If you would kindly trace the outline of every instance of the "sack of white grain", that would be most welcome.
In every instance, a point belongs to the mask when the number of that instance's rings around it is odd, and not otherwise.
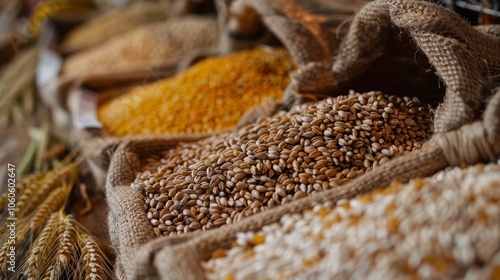
[[[314,63],[305,64],[294,77],[296,82],[290,85],[287,106],[304,100],[304,92],[340,94],[345,86],[356,80],[361,72],[368,69],[391,41],[386,41],[395,25],[407,32],[428,59],[446,85],[447,97],[435,120],[440,133],[420,149],[386,162],[386,156],[399,151],[398,145],[390,145],[383,151],[381,136],[406,144],[407,136],[425,135],[415,120],[423,120],[424,116],[409,118],[401,113],[408,108],[408,114],[426,111],[378,93],[370,93],[377,104],[366,104],[370,96],[341,97],[304,105],[240,129],[190,144],[184,144],[164,138],[127,142],[119,146],[112,160],[106,187],[111,210],[109,218],[112,241],[118,253],[117,275],[134,279],[151,277],[165,279],[203,279],[207,277],[201,262],[208,260],[216,250],[229,248],[239,232],[260,230],[263,226],[277,222],[287,213],[299,213],[327,201],[333,202],[375,189],[387,187],[394,180],[405,182],[413,178],[428,176],[448,166],[497,158],[500,148],[498,138],[500,93],[490,101],[483,122],[468,107],[484,105],[491,90],[491,83],[498,74],[499,62],[493,50],[500,48],[500,40],[493,36],[495,28],[479,33],[451,12],[436,5],[422,1],[377,1],[368,5],[357,15],[334,63],[333,71],[317,72],[328,68]],[[377,26],[379,33],[365,45],[371,23]],[[488,62],[488,71],[471,72],[469,67],[481,67],[484,60]],[[359,143],[358,151],[346,149],[367,134],[371,136]],[[368,156],[368,167],[362,168],[364,161],[359,162],[358,154]],[[371,135],[372,125],[383,123],[384,130],[377,130]],[[329,76],[334,77],[330,91],[324,89]],[[383,164],[375,168],[370,163],[370,157]],[[157,236],[191,232],[179,237]],[[368,114],[364,120],[374,118],[370,123],[363,123],[364,109]],[[339,122],[355,122],[344,127]],[[422,20],[435,23],[422,26]],[[424,36],[441,40],[427,41]],[[366,39],[362,42],[356,40],[359,36]],[[462,45],[458,41],[467,42],[467,48]],[[205,231],[224,224],[221,228]],[[409,135],[400,136],[403,131]]]
[[[498,279],[500,275],[500,208],[498,204],[500,197],[500,160],[496,163],[472,165],[466,168],[454,167],[439,172],[432,177],[411,180],[408,184],[395,183],[383,191],[377,190],[354,198],[319,204],[303,212],[286,214],[277,222],[255,231],[238,232],[233,247],[215,250],[210,259],[202,264],[208,279],[405,279]]]

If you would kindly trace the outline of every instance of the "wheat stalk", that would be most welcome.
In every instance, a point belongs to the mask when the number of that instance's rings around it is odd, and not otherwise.
[[[71,268],[76,262],[78,258],[79,254],[79,249],[77,241],[78,239],[78,228],[75,221],[72,216],[60,212],[61,217],[64,225],[63,230],[56,248],[57,250],[56,254],[49,259],[48,263],[53,263],[49,268],[45,274],[44,279],[60,279],[64,272],[68,272]]]
[[[68,181],[73,181],[78,171],[78,163],[72,163],[64,167],[64,165],[56,169],[52,176],[47,177],[43,184],[33,193],[29,196],[22,196],[19,201],[16,211],[16,215],[19,217],[23,217],[31,213],[36,207],[39,202],[56,188],[60,186],[61,182]]]
[[[53,213],[50,217],[42,231],[40,235],[31,246],[27,256],[25,266],[26,266],[26,270],[25,274],[28,280],[34,279],[33,280],[39,279],[42,274],[43,276],[44,266],[42,263],[49,259],[50,251],[54,245],[57,241],[60,234],[60,228],[61,220],[60,213]]]

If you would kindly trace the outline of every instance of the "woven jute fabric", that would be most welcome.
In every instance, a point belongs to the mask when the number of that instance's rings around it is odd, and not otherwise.
[[[330,71],[318,73],[322,69],[300,69],[286,94],[285,100],[294,101],[303,94],[320,93],[325,91],[320,81],[313,87],[301,88],[302,80],[308,80],[312,77],[332,77],[336,80],[335,85],[328,84],[328,89],[335,89],[330,93],[338,96],[346,85],[352,86],[352,82],[376,64],[390,48],[390,44],[396,41],[390,38],[408,36],[411,43],[415,45],[418,53],[423,53],[446,89],[446,100],[436,111],[435,132],[444,132],[454,129],[477,118],[481,111],[485,95],[491,87],[493,80],[498,78],[500,67],[498,26],[484,27],[475,29],[450,10],[425,1],[373,1],[356,15],[333,63]],[[389,78],[396,80],[404,77],[397,75]],[[386,69],[379,67],[378,71],[383,73]]]
[[[131,138],[122,142],[118,147],[111,160],[110,167],[106,180],[106,195],[110,210],[108,220],[110,231],[110,236],[113,247],[119,254],[115,268],[117,276],[121,279],[134,277],[136,271],[130,269],[130,265],[135,263],[136,255],[137,251],[145,244],[153,239],[155,235],[142,207],[142,194],[135,191],[130,187],[130,182],[132,182],[137,172],[141,171],[142,162],[148,155],[157,154],[161,152],[174,147],[181,142],[189,142],[199,140],[209,136],[209,134],[200,134],[196,135],[184,135],[166,136],[155,138]]]
[[[317,97],[323,93],[338,94],[342,85],[354,81],[381,57],[395,29],[407,31],[411,40],[426,57],[446,86],[446,96],[443,104],[438,110],[435,122],[437,134],[419,150],[392,160],[341,187],[324,191],[246,218],[234,224],[210,231],[190,233],[180,237],[166,237],[154,238],[155,234],[142,208],[143,200],[142,194],[133,190],[130,184],[148,156],[173,148],[180,142],[198,140],[192,136],[146,138],[127,141],[120,144],[113,155],[106,181],[106,194],[110,206],[109,223],[112,243],[117,252],[116,275],[121,278],[134,279],[206,279],[201,263],[209,258],[216,249],[229,247],[235,240],[238,232],[259,230],[264,226],[278,221],[285,214],[301,212],[323,202],[329,201],[334,202],[379,188],[385,188],[393,181],[406,182],[413,178],[429,176],[448,166],[499,159],[500,151],[500,89],[494,89],[493,85],[498,82],[499,67],[498,52],[500,48],[497,27],[474,29],[448,9],[423,1],[376,1],[367,5],[356,15],[335,59],[327,57],[316,62],[310,56],[304,55],[304,61],[314,61],[300,68],[288,90],[293,93],[292,103],[299,99],[296,95],[310,94]],[[321,87],[333,80],[329,76],[335,80],[334,87],[322,92]],[[314,75],[319,68],[323,75]],[[299,88],[308,89],[299,93]],[[389,84],[392,77],[386,77]],[[319,80],[311,83],[308,79]]]

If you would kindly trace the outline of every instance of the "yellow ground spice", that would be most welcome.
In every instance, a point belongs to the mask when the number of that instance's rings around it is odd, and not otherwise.
[[[284,49],[270,49],[259,48],[223,56],[209,58],[191,67],[184,72],[175,76],[147,86],[136,87],[128,93],[99,106],[98,116],[104,127],[105,131],[115,136],[136,135],[156,135],[166,133],[194,133],[220,131],[235,126],[243,114],[253,107],[269,99],[281,100],[285,88],[290,81],[289,74],[295,67],[293,60]]]

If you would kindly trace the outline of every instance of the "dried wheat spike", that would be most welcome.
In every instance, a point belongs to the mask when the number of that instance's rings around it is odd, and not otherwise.
[[[75,221],[71,215],[65,215],[64,213],[60,212],[61,217],[63,225],[62,232],[60,236],[59,241],[56,248],[57,252],[51,260],[50,264],[52,264],[45,274],[45,279],[60,279],[65,271],[69,273],[71,268],[76,262],[79,256],[78,239],[78,229]]]
[[[53,213],[50,217],[42,231],[39,236],[31,246],[27,256],[25,258],[26,262],[22,265],[25,266],[25,274],[28,280],[34,279],[32,280],[40,279],[43,274],[45,265],[43,264],[50,262],[50,254],[54,244],[58,244],[57,243],[60,237],[61,221],[60,213]]]
[[[82,252],[81,262],[85,275],[81,279],[90,280],[104,280],[109,278],[110,270],[109,264],[105,255],[99,246],[95,238],[85,233],[81,234],[80,244]]]

